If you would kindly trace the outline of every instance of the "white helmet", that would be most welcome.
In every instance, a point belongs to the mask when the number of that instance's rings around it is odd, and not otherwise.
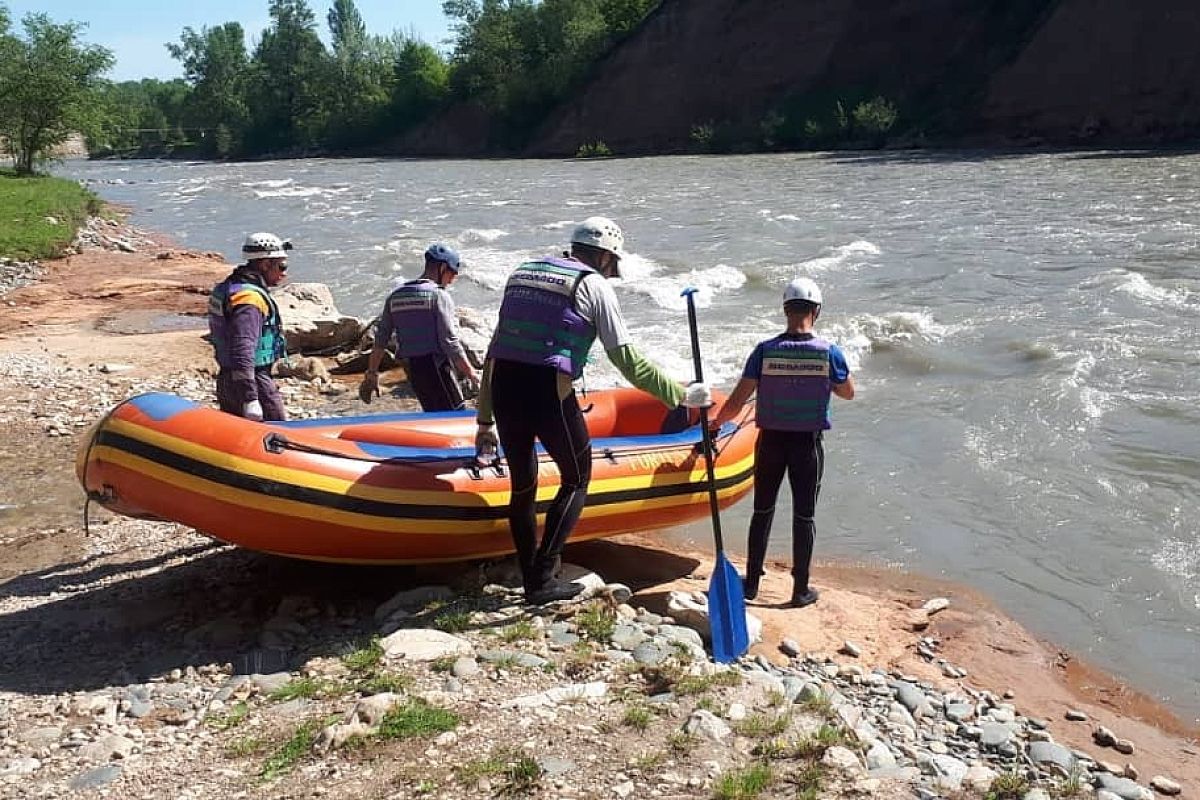
[[[610,252],[619,257],[623,255],[624,236],[619,226],[609,218],[594,216],[585,220],[575,228],[570,241],[573,243],[591,246]]]
[[[823,301],[820,289],[812,279],[805,277],[800,277],[791,281],[786,288],[784,294],[784,303],[795,301],[803,301],[817,305],[821,305]]]
[[[265,232],[260,232],[247,235],[242,247],[242,254],[249,261],[272,258],[286,258],[292,247],[291,243],[283,241],[276,235]]]

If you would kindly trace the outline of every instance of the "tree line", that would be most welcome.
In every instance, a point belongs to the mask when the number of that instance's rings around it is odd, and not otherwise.
[[[183,79],[112,82],[102,78],[114,62],[110,51],[83,41],[78,23],[53,23],[45,13],[26,16],[23,36],[13,32],[7,10],[0,4],[0,134],[20,156],[18,171],[26,171],[70,131],[83,131],[92,151],[134,155],[170,152],[217,158],[362,150],[395,138],[458,103],[472,103],[487,112],[497,148],[517,148],[561,101],[583,84],[596,61],[639,25],[659,0],[445,0],[443,10],[452,22],[452,48],[446,55],[411,33],[369,33],[353,0],[336,0],[325,17],[329,46],[321,38],[316,14],[306,0],[268,0],[269,26],[252,42],[239,21],[230,21],[197,30],[188,27],[166,48],[182,67]]]

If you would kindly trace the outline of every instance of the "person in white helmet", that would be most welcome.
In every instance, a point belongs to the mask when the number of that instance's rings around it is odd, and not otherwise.
[[[502,444],[511,480],[510,527],[523,578],[526,601],[537,604],[568,599],[581,592],[582,585],[557,581],[563,548],[581,513],[591,476],[591,440],[571,382],[581,376],[591,346],[598,336],[610,360],[633,385],[657,397],[669,410],[680,406],[686,389],[640,355],[632,344],[614,290],[605,279],[619,276],[620,259],[624,251],[624,235],[617,224],[604,217],[591,217],[574,229],[569,254],[523,263],[508,277],[497,326],[490,344],[477,406],[477,455],[482,462],[490,460]],[[538,540],[535,501],[538,484],[536,441],[540,441],[560,471],[560,488],[547,510],[543,535]]]
[[[374,345],[369,357],[368,368],[359,389],[360,399],[369,404],[379,394],[378,371],[387,345],[394,336],[397,341],[397,356],[405,359],[409,381],[424,412],[460,410],[466,405],[462,390],[455,376],[455,370],[473,387],[479,384],[478,376],[468,360],[460,339],[455,304],[447,289],[459,275],[462,265],[458,252],[444,244],[436,243],[428,247],[424,255],[424,269],[421,277],[403,284],[388,296],[379,319]]]
[[[261,232],[246,236],[242,249],[246,262],[238,267],[210,292],[208,315],[211,341],[219,367],[217,378],[217,398],[222,411],[257,421],[285,420],[287,416],[282,399],[270,374],[275,361],[287,354],[279,310],[269,291],[286,279],[288,253],[293,246],[271,233]]]
[[[824,470],[823,431],[830,429],[830,395],[849,400],[855,397],[854,382],[841,349],[812,331],[824,302],[819,288],[809,277],[793,279],[783,292],[787,327],[783,333],[759,343],[749,356],[740,381],[709,425],[715,430],[735,417],[756,391],[756,423],[759,430],[756,449],[753,513],[749,527],[744,597],[754,599],[758,594],[777,497],[785,473],[789,479],[793,504],[793,589],[789,605],[802,608],[817,601],[818,592],[810,586],[809,575],[815,537],[815,511]]]

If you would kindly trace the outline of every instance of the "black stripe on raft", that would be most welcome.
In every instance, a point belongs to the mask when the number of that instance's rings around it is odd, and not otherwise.
[[[454,520],[490,520],[507,518],[507,506],[483,506],[427,505],[364,499],[254,476],[216,466],[134,438],[110,431],[100,431],[96,443],[140,457],[177,471],[229,487],[270,497],[314,505],[326,508],[387,518]],[[705,492],[707,487],[704,481],[690,483],[647,487],[642,489],[589,493],[585,505],[590,507]],[[715,481],[718,490],[738,485],[753,477],[753,466],[741,472]],[[537,503],[537,511],[542,514],[549,508],[549,500]]]

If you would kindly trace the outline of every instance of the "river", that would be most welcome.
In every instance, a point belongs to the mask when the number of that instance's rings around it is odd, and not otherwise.
[[[306,160],[251,163],[67,162],[59,173],[88,181],[105,199],[130,205],[135,223],[237,261],[241,237],[253,230],[272,230],[295,242],[290,279],[329,283],[343,311],[370,317],[396,281],[419,274],[421,251],[435,239],[459,248],[467,264],[454,290],[459,303],[495,316],[505,275],[524,258],[561,250],[575,221],[598,213],[623,225],[631,252],[617,291],[639,346],[683,381],[692,373],[682,287],[699,286],[701,345],[709,376],[728,389],[754,343],[782,328],[781,289],[795,275],[814,277],[827,298],[818,329],[846,349],[860,397],[836,405],[818,519],[817,558],[891,566],[971,584],[1037,633],[1131,680],[1192,720],[1200,717],[1200,352],[1200,156],[1164,154],[1015,154],[953,153],[684,157],[589,161],[502,161]],[[726,526],[740,545],[750,508],[749,499],[727,513]],[[771,548],[788,554],[786,490]],[[590,386],[611,384],[617,373],[600,356],[588,379]],[[707,526],[694,526],[680,534],[706,541]]]

